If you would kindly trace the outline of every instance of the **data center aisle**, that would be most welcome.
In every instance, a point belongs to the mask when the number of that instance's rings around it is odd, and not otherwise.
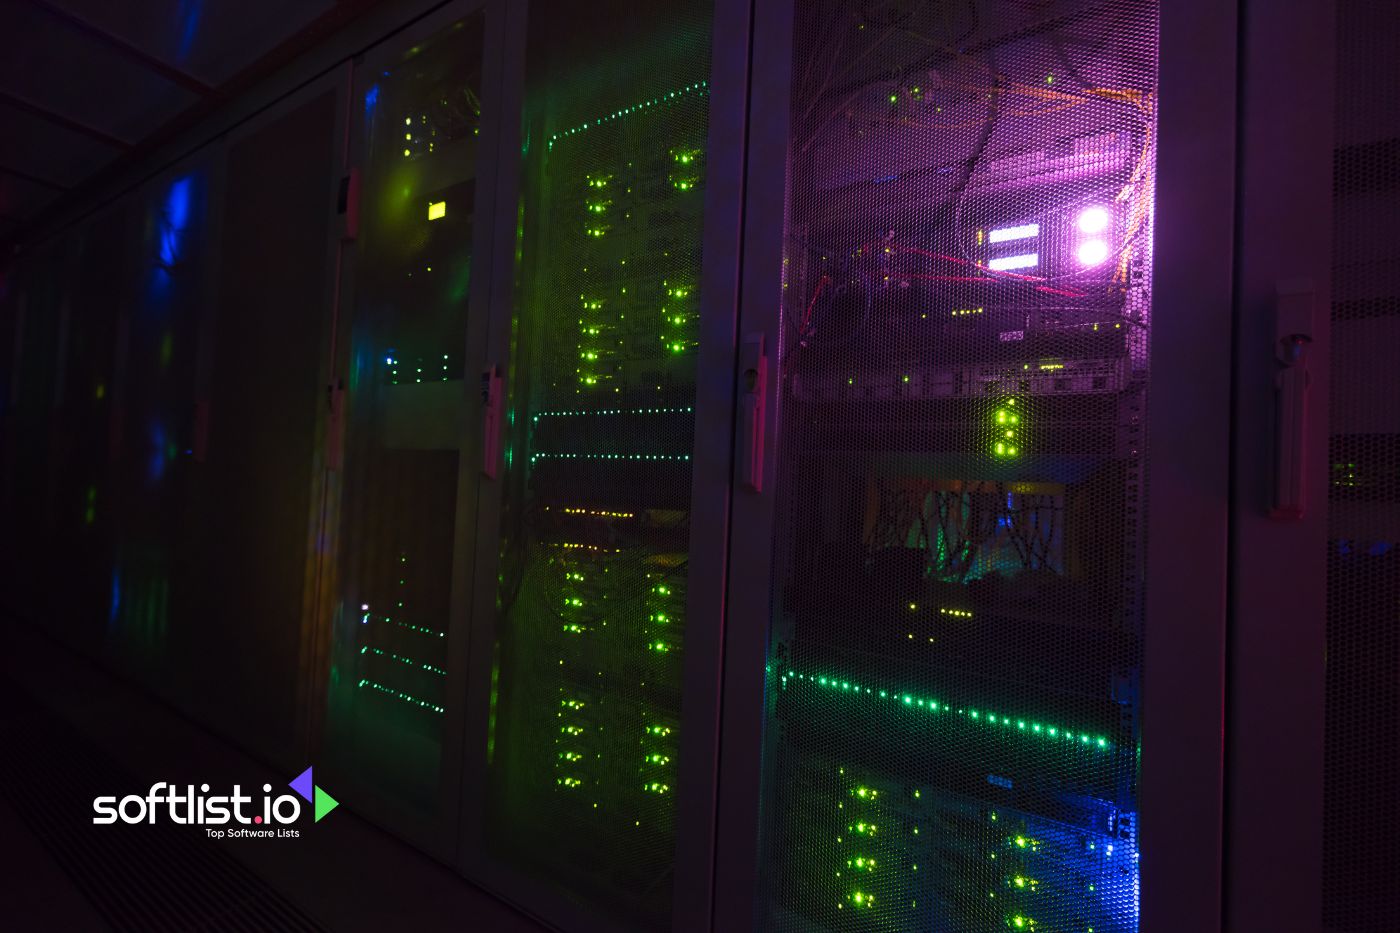
[[[93,795],[141,792],[156,780],[255,784],[288,780],[170,710],[10,618],[0,618],[10,647],[0,665],[0,884],[0,914],[16,928],[82,930],[133,929],[286,930],[461,929],[523,933],[542,929],[523,915],[344,809],[295,840],[207,840],[196,828],[171,825],[96,827],[89,822]]]

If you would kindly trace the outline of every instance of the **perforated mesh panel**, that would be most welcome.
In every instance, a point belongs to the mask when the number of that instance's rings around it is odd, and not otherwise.
[[[1400,830],[1400,383],[1395,356],[1400,344],[1400,243],[1394,234],[1400,221],[1400,72],[1393,57],[1400,44],[1400,20],[1386,4],[1343,0],[1337,4],[1338,22],[1332,332],[1328,589],[1328,642],[1323,893],[1325,926],[1336,933],[1369,933],[1396,929],[1400,906],[1391,841]]]
[[[589,5],[532,3],[528,54],[526,186],[521,211],[521,282],[511,354],[509,474],[504,516],[499,636],[489,755],[493,767],[492,846],[500,857],[586,901],[608,907],[635,925],[661,926],[669,916],[685,625],[706,130],[708,125],[709,3],[666,4],[653,14],[622,4]]]
[[[1142,667],[1143,528],[1156,74],[1156,5],[1151,2],[930,2],[796,3],[788,209],[783,277],[778,523],[765,776],[762,930],[1136,931],[1138,897],[1136,794]]]

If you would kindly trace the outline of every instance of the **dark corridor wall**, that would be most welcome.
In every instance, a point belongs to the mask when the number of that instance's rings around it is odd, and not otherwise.
[[[337,182],[341,166],[339,94],[324,82],[197,151],[14,263],[0,286],[6,404],[0,453],[0,541],[3,609],[118,670],[277,765],[304,766],[296,697],[312,578],[313,499],[319,501],[318,468],[332,300]]]
[[[230,145],[211,366],[207,379],[207,454],[192,484],[190,500],[191,604],[185,618],[196,622],[187,633],[192,658],[216,659],[208,668],[209,682],[195,696],[209,717],[232,728],[253,730],[268,747],[294,755],[295,702],[310,536],[318,403],[324,408],[323,371],[327,306],[329,221],[334,215],[336,97],[325,92]]]

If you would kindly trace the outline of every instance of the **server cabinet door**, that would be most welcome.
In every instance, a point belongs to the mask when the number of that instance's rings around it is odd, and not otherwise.
[[[49,576],[36,580],[48,595],[45,617],[63,641],[91,655],[101,651],[111,597],[113,517],[119,503],[112,481],[111,436],[119,309],[130,299],[130,260],[133,256],[130,202],[118,202],[71,232],[71,257],[83,274],[70,275],[61,383],[54,405],[56,437],[50,474],[54,487],[56,548],[48,558]]]
[[[5,484],[0,514],[4,529],[4,564],[11,604],[29,619],[44,620],[45,572],[52,545],[50,500],[53,480],[53,456],[58,429],[54,418],[62,387],[65,340],[63,325],[68,307],[70,258],[64,243],[44,245],[7,271],[12,351],[6,365],[5,448],[0,466]]]
[[[1400,40],[1400,21],[1385,5],[1314,0],[1277,19],[1246,4],[1241,133],[1241,205],[1232,568],[1229,844],[1227,926],[1357,933],[1393,928],[1400,898],[1385,843],[1400,826],[1400,550],[1400,385],[1394,363],[1400,337],[1400,248],[1393,234],[1400,212],[1396,156],[1400,146],[1400,69],[1387,50]],[[1288,844],[1262,857],[1251,843],[1281,813],[1289,813]],[[1286,104],[1268,89],[1304,73],[1308,78]],[[1279,468],[1293,462],[1300,468],[1293,483],[1279,483]]]
[[[327,391],[332,421],[326,540],[335,542],[336,553],[324,561],[330,652],[321,760],[361,810],[444,858],[452,849],[456,798],[457,723],[462,715],[465,603],[475,502],[476,370],[466,359],[478,342],[490,242],[479,219],[490,215],[490,149],[500,8],[461,3],[415,23],[356,67],[350,165],[342,191],[342,224],[353,292],[342,299],[335,374]]]
[[[611,2],[589,5],[539,0],[516,10],[511,78],[523,91],[519,138],[503,134],[503,161],[521,174],[519,202],[500,202],[498,238],[518,243],[515,257],[502,255],[494,278],[517,289],[493,291],[492,353],[482,378],[484,402],[499,420],[499,449],[487,448],[475,604],[470,752],[475,765],[464,788],[464,870],[565,929],[708,927],[721,612],[747,55],[748,3],[698,1],[644,6]]]
[[[191,489],[196,481],[193,435],[198,394],[200,343],[208,336],[207,291],[215,252],[209,200],[216,159],[205,149],[138,190],[132,198],[140,219],[133,300],[119,310],[113,404],[116,410],[113,432],[113,562],[103,647],[110,661],[168,699],[178,699],[179,685],[190,681],[189,659],[179,657],[180,629],[200,625],[200,620],[173,612],[173,597],[190,583],[189,553],[181,546]]]
[[[1307,463],[1314,477],[1325,468],[1327,504],[1325,582],[1326,640],[1322,891],[1323,929],[1339,933],[1385,930],[1400,913],[1400,887],[1393,884],[1394,866],[1384,842],[1400,831],[1400,560],[1400,370],[1395,363],[1400,336],[1400,198],[1400,69],[1393,51],[1400,43],[1400,18],[1382,4],[1337,0],[1335,7],[1334,159],[1330,304],[1314,305],[1317,317],[1330,317],[1330,369],[1325,462],[1319,449]],[[1318,602],[1312,602],[1306,645],[1316,648]],[[1302,693],[1289,712],[1306,710],[1317,694]],[[1316,683],[1317,655],[1305,659],[1310,686]],[[1312,550],[1309,577],[1316,581],[1321,561]],[[1315,771],[1301,787],[1306,795],[1317,790]],[[1310,487],[1321,506],[1320,488]]]
[[[308,752],[300,712],[305,674],[302,647],[309,620],[308,596],[316,576],[315,535],[319,528],[321,434],[325,420],[322,388],[328,375],[332,285],[331,237],[344,136],[345,82],[333,76],[310,84],[232,132],[217,152],[224,168],[215,177],[212,200],[220,249],[208,272],[207,327],[201,336],[200,373],[187,451],[193,463],[179,547],[188,570],[173,601],[179,669],[171,675],[183,687],[182,708],[286,769],[304,769]]]
[[[760,9],[756,49],[741,341],[764,352],[738,374],[738,391],[752,393],[739,422],[730,582],[716,915],[719,929],[893,931],[1206,931],[1218,924],[1220,718],[1227,433],[1233,23],[1204,4],[1076,3],[863,4],[834,0]],[[1191,586],[1176,584],[1182,544],[1191,552]]]

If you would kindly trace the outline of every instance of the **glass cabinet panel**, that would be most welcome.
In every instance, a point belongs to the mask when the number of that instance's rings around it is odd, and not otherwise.
[[[462,476],[475,475],[460,462],[466,402],[476,389],[464,366],[481,117],[483,17],[479,13],[457,21],[378,68],[361,67],[356,112],[362,174],[353,307],[348,324],[349,359],[344,364],[346,426],[340,530],[339,600],[335,615],[327,723],[328,746],[334,760],[380,797],[427,812],[437,805],[446,707],[447,661],[454,588],[453,562],[458,523]]]
[[[1137,930],[1137,778],[1143,621],[1144,497],[1156,78],[1156,6],[1149,0],[1105,4],[986,2],[946,5],[795,4],[786,233],[773,299],[781,298],[778,455],[758,929],[766,930],[1123,933]]]
[[[557,1],[531,4],[526,64],[525,171],[520,217],[519,287],[511,334],[507,405],[506,479],[490,733],[487,844],[492,856],[623,918],[630,927],[663,925],[669,918],[687,597],[706,134],[708,125],[709,3],[668,4],[654,10],[614,3],[586,9]]]

